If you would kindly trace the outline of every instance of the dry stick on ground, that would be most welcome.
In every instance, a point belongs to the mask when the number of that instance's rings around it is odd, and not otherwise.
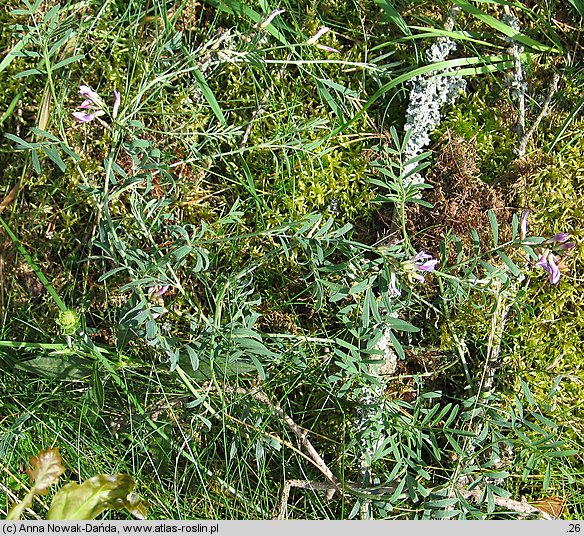
[[[555,518],[544,511],[524,501],[518,501],[497,496],[493,496],[493,501],[495,505],[522,514],[522,518],[528,515],[541,515],[542,518],[550,520]],[[483,492],[479,489],[475,489],[468,492],[460,492],[467,499],[479,500]]]
[[[305,432],[283,411],[281,407],[272,403],[264,393],[257,391],[251,392],[241,388],[234,388],[229,391],[252,396],[257,400],[265,405],[281,417],[298,438],[301,444],[310,455],[316,465],[330,482],[320,482],[297,480],[291,480],[285,481],[281,497],[279,510],[278,519],[285,519],[286,511],[291,488],[297,488],[311,490],[326,490],[330,492],[341,491],[341,484],[332,473],[322,458],[307,438]],[[495,505],[524,515],[535,514],[541,515],[545,519],[553,519],[550,515],[540,509],[525,502],[494,496]],[[456,491],[468,499],[479,500],[483,492],[480,488],[470,491]],[[375,490],[379,493],[394,493],[395,487]],[[450,496],[454,498],[457,494],[453,491]]]
[[[329,498],[334,494],[334,490],[342,493],[342,487],[340,482],[328,467],[323,459],[311,443],[307,436],[307,432],[298,426],[292,418],[287,415],[281,407],[271,402],[267,396],[262,391],[248,391],[242,388],[227,388],[224,392],[233,392],[244,395],[249,395],[266,406],[282,418],[288,427],[296,436],[302,446],[316,466],[331,484],[330,488],[333,492]]]
[[[325,490],[330,491],[335,489],[331,483],[316,482],[300,480],[286,480],[284,484],[280,502],[279,510],[277,518],[279,520],[283,520],[287,519],[287,508],[290,491],[292,487],[310,490]]]
[[[517,152],[518,156],[521,157],[525,155],[528,142],[535,132],[541,121],[547,113],[553,98],[558,89],[558,86],[560,79],[559,73],[554,73],[547,96],[543,104],[540,112],[534,121],[530,129],[520,137]]]
[[[318,468],[334,487],[331,489],[332,493],[328,494],[330,499],[335,491],[341,491],[341,485],[339,481],[328,467],[322,458],[307,438],[307,432],[303,430],[294,422],[292,418],[287,415],[280,406],[273,404],[264,393],[258,391],[250,393],[255,399],[261,402],[268,407],[284,420],[286,424],[296,436],[302,446],[313,460]]]

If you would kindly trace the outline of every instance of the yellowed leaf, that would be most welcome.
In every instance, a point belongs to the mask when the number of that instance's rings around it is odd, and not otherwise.
[[[565,501],[556,496],[549,496],[530,503],[533,506],[555,518],[559,518],[563,511],[565,506]]]
[[[60,477],[65,470],[62,464],[62,459],[60,455],[58,447],[53,448],[49,448],[39,453],[37,457],[32,456],[30,459],[30,466],[26,470],[28,475],[33,482],[36,493],[43,495],[47,493],[49,487],[57,483]]]
[[[118,474],[114,475],[97,475],[80,484],[70,483],[64,486],[55,494],[47,516],[47,520],[87,520],[94,519],[107,509],[116,510],[126,509],[131,513],[141,518],[145,518],[145,506],[139,496],[133,492],[134,484],[133,478],[126,474]]]

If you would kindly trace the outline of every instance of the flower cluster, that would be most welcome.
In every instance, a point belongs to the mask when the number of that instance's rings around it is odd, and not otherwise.
[[[421,282],[425,281],[424,273],[434,271],[439,261],[426,252],[421,251],[412,258],[402,263],[401,268],[406,275],[410,283],[414,283],[416,281]],[[392,270],[390,277],[389,288],[390,295],[396,297],[401,295],[401,292],[397,286],[397,279],[395,274]]]
[[[550,284],[557,284],[561,276],[562,256],[566,255],[568,252],[576,247],[576,242],[568,242],[569,234],[565,232],[560,232],[542,243],[544,247],[537,250],[539,258],[535,265],[548,273]],[[529,210],[525,210],[521,216],[520,231],[520,236],[523,241],[529,233],[528,222]]]
[[[107,107],[99,95],[90,87],[85,85],[80,85],[80,93],[84,100],[79,107],[82,111],[73,112],[72,115],[81,123],[85,123],[90,122],[103,115],[106,114]],[[111,116],[114,120],[117,116],[121,100],[120,92],[114,89],[114,103]]]
[[[549,275],[549,280],[551,284],[556,284],[559,282],[561,275],[560,269],[562,256],[577,245],[573,242],[568,242],[569,234],[564,232],[560,232],[550,239],[543,242],[547,247],[539,252],[540,256],[536,266],[545,270]]]
[[[151,311],[152,319],[156,319],[169,311],[164,305],[164,300],[162,297],[169,289],[171,285],[165,284],[163,285],[158,285],[152,286],[147,288],[147,293],[151,303]]]

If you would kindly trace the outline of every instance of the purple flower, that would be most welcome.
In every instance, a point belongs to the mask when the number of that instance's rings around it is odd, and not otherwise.
[[[414,268],[420,271],[434,271],[437,264],[438,264],[438,260],[432,257],[432,255],[428,254],[421,250],[414,258]]]
[[[421,251],[411,259],[403,262],[402,266],[407,275],[409,281],[413,283],[415,281],[424,282],[425,280],[424,276],[417,272],[429,272],[434,271],[437,264],[438,264],[438,260],[434,258],[429,254],[423,251]]]
[[[112,118],[114,119],[117,117],[119,108],[121,101],[121,96],[120,92],[114,89],[114,93],[115,99],[112,111]]]
[[[274,9],[270,14],[259,26],[259,29],[264,29],[273,21],[275,17],[283,13],[287,10],[281,9]]]
[[[148,293],[149,295],[160,296],[164,295],[168,290],[170,286],[170,285],[166,284],[164,285],[156,285],[148,288]]]
[[[90,87],[85,85],[80,85],[80,94],[86,99],[80,107],[89,107],[91,103],[99,108],[104,108],[103,102],[98,94],[94,91]]]
[[[96,112],[89,113],[79,112],[73,112],[72,115],[74,117],[81,123],[93,121],[98,115],[103,115]]]
[[[555,257],[553,253],[548,250],[544,250],[537,263],[536,262],[536,266],[544,269],[549,275],[549,279],[551,284],[556,284],[560,281],[561,273],[559,267],[557,266]]]
[[[87,85],[80,85],[79,92],[84,99],[78,109],[85,110],[84,112],[78,111],[71,113],[80,123],[85,123],[93,121],[106,113],[107,108],[100,96]],[[115,101],[112,112],[112,119],[117,116],[121,100],[121,94],[116,90],[114,90]]]
[[[566,242],[569,237],[569,234],[565,232],[560,232],[546,242],[550,243],[554,243],[559,244]]]

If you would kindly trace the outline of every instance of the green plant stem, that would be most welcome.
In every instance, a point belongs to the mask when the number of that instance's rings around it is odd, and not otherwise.
[[[68,308],[59,296],[53,287],[27,251],[2,217],[0,217],[0,223],[7,233],[17,249],[23,256],[27,263],[37,276],[61,311],[66,311]]]

